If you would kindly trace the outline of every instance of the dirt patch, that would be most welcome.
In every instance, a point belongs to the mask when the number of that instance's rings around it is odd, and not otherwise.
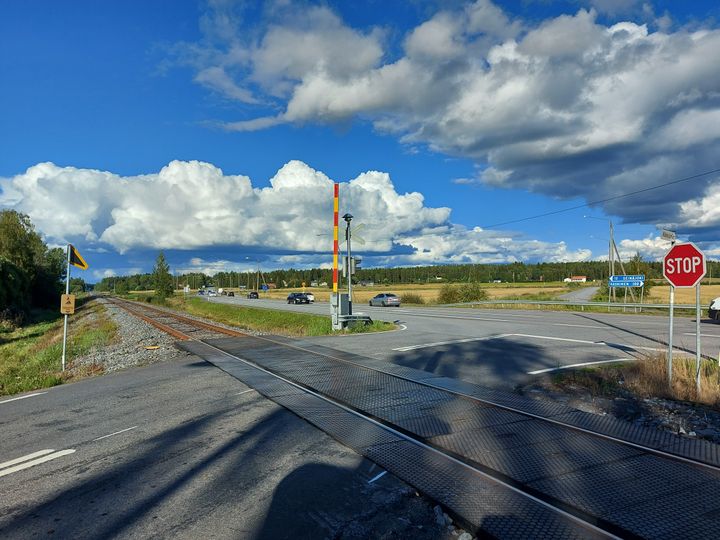
[[[618,419],[646,427],[667,431],[682,437],[705,439],[720,445],[720,411],[717,407],[664,397],[645,395],[628,386],[628,381],[622,369],[614,368],[609,370],[584,370],[559,376],[542,376],[532,383],[518,389],[521,394],[540,400],[562,403],[579,410],[600,415],[611,415]]]

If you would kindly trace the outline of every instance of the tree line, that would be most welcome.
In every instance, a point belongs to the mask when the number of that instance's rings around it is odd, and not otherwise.
[[[25,322],[33,309],[59,306],[59,299],[66,270],[66,252],[60,248],[49,248],[35,230],[28,216],[13,210],[1,210],[0,215],[0,320],[14,324],[21,324]]]
[[[438,283],[471,283],[501,281],[506,283],[519,282],[556,282],[572,276],[586,276],[588,280],[607,281],[609,273],[607,261],[585,261],[581,262],[548,262],[531,264],[520,262],[505,264],[471,264],[359,269],[353,277],[353,282],[372,282],[380,285]],[[305,285],[326,283],[328,287],[332,287],[332,270],[323,268],[317,268],[300,270],[291,268],[262,272],[261,277],[255,272],[220,272],[212,276],[201,273],[184,273],[166,276],[165,281],[171,280],[173,288],[180,288],[186,285],[193,289],[211,286],[228,288],[245,287],[255,289],[258,283],[271,283],[278,288],[296,288]],[[95,286],[96,290],[123,293],[133,290],[153,290],[158,278],[156,270],[152,273],[104,278]],[[626,272],[633,274],[644,274],[648,280],[662,278],[662,266],[660,262],[647,262],[637,255],[624,263]],[[720,262],[708,261],[708,275],[717,277],[720,272]],[[616,263],[616,274],[622,273]],[[164,257],[161,264],[166,265]]]

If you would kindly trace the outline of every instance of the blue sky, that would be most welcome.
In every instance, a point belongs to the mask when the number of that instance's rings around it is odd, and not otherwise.
[[[666,246],[658,237],[657,226],[668,226],[700,244],[713,259],[720,255],[720,184],[717,173],[595,206],[498,227],[489,226],[607,198],[720,168],[720,71],[711,59],[720,56],[720,8],[716,2],[644,2],[629,0],[474,2],[195,2],[159,1],[4,3],[0,7],[1,128],[0,207],[26,212],[50,244],[75,243],[91,265],[87,279],[150,270],[158,250],[163,248],[174,270],[249,269],[258,258],[266,268],[328,265],[332,181],[341,182],[341,208],[365,225],[365,266],[446,263],[597,259],[607,256],[607,219],[616,224],[616,239],[624,255],[661,256]]]

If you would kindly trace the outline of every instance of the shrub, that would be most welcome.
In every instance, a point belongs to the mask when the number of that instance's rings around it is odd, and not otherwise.
[[[419,294],[413,293],[406,293],[401,296],[401,303],[410,304],[424,304],[425,302],[423,298]]]
[[[476,282],[472,282],[461,285],[459,289],[460,302],[469,302],[485,300],[488,298],[488,294],[486,290],[482,288],[480,284]]]
[[[438,296],[438,303],[443,304],[449,304],[456,303],[460,302],[460,294],[458,289],[446,283],[441,289]]]

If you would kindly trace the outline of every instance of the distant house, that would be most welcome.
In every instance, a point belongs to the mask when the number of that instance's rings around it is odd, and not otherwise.
[[[563,281],[566,283],[583,283],[587,282],[587,276],[570,276],[572,277],[566,278]]]

